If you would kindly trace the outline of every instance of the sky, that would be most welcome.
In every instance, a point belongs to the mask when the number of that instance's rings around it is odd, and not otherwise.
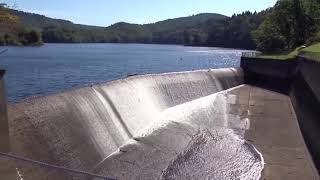
[[[0,2],[3,2],[16,9],[39,14],[54,18],[70,20],[71,21],[78,24],[82,24],[102,26],[108,26],[117,22],[125,22],[141,24],[152,23],[162,20],[172,18],[188,16],[200,13],[217,13],[230,16],[234,13],[240,13],[246,10],[254,11],[258,12],[274,5],[277,0],[0,0]]]

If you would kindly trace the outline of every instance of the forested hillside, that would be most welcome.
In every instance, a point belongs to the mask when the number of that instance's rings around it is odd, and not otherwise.
[[[88,26],[75,24],[69,21],[49,18],[44,16],[35,14],[18,11],[6,8],[2,5],[0,11],[8,13],[16,20],[10,23],[2,23],[0,17],[0,44],[4,45],[13,44],[17,45],[36,44],[40,42],[71,43],[146,43],[169,44],[177,44],[197,46],[209,46],[250,49],[258,49],[266,52],[281,51],[287,49],[292,49],[306,43],[311,43],[320,39],[320,0],[279,0],[273,7],[258,13],[247,11],[240,14],[235,14],[231,17],[227,17],[223,15],[210,13],[205,13],[192,16],[165,20],[156,23],[143,25],[120,22],[107,27]]]
[[[24,27],[37,29],[38,31],[42,32],[42,37],[44,42],[66,42],[70,43],[75,42],[94,42],[101,43],[105,42],[122,43],[152,43],[175,44],[199,44],[198,40],[203,42],[200,44],[205,44],[205,40],[201,37],[203,33],[201,27],[204,24],[208,21],[217,21],[224,20],[228,17],[218,14],[205,13],[193,16],[171,19],[151,24],[140,25],[138,24],[132,24],[124,22],[120,22],[107,27],[90,26],[74,24],[68,21],[49,18],[39,15],[13,10],[11,10],[11,14],[19,17],[20,22]]]
[[[10,10],[8,8],[7,9],[5,4],[0,4],[0,45],[38,45],[42,44],[41,36],[40,32],[35,30],[26,28],[22,25],[20,24],[19,17],[11,14]]]

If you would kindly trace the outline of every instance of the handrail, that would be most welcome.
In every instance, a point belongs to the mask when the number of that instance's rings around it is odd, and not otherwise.
[[[31,164],[35,164],[41,167],[51,168],[60,170],[69,172],[71,173],[84,175],[91,176],[95,178],[98,178],[106,180],[116,180],[108,177],[107,177],[92,173],[84,171],[72,169],[60,166],[50,164],[39,161],[34,160],[27,158],[26,158],[19,156],[6,153],[0,152],[0,156],[3,156],[10,159],[14,159],[20,161],[26,162]]]

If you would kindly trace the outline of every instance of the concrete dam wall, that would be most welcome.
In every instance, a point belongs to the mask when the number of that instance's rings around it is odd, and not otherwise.
[[[13,154],[51,164],[84,171],[94,172],[98,174],[105,174],[107,168],[111,168],[112,158],[120,157],[117,153],[129,151],[133,148],[139,149],[134,153],[151,154],[153,163],[157,163],[158,171],[153,173],[149,171],[140,172],[139,176],[133,177],[137,170],[131,174],[131,179],[147,179],[151,177],[159,178],[162,170],[168,168],[163,177],[179,177],[175,173],[175,163],[168,167],[168,163],[189,146],[199,143],[205,146],[213,140],[212,132],[205,130],[199,130],[204,126],[221,127],[214,130],[214,134],[224,134],[220,136],[228,139],[229,145],[221,143],[221,147],[230,148],[229,155],[217,150],[225,159],[220,160],[227,162],[232,157],[241,156],[233,162],[233,167],[238,167],[238,172],[246,172],[247,177],[258,177],[262,169],[262,159],[252,146],[239,139],[227,130],[220,129],[228,126],[225,115],[226,103],[226,98],[215,93],[240,85],[244,82],[242,69],[229,69],[207,70],[187,72],[136,76],[103,84],[83,88],[44,97],[32,98],[17,104],[9,105],[8,110],[11,150]],[[30,179],[36,179],[40,176],[49,179],[63,178],[67,179],[72,177],[67,175],[63,176],[57,172],[41,172],[33,167],[19,166]],[[165,151],[156,151],[157,148],[147,148],[131,141],[140,142],[139,136],[146,142],[151,142],[164,149],[177,149]],[[238,134],[244,135],[245,123],[231,123],[233,129],[239,129]],[[125,169],[129,174],[123,175],[115,174],[111,176],[122,179],[130,177],[130,173],[133,168]],[[163,164],[155,160],[158,155],[167,160]],[[166,121],[165,125],[161,123],[157,125],[157,121]],[[142,155],[135,155],[131,158],[145,157]],[[253,161],[245,161],[240,157],[245,157]],[[223,174],[214,174],[218,177],[223,177]],[[224,119],[220,123],[217,119]],[[179,134],[172,132],[181,132],[179,138]],[[105,159],[109,159],[106,165]],[[248,166],[253,168],[244,169]],[[115,168],[114,172],[120,171]],[[147,172],[150,174],[140,175]],[[111,171],[107,171],[110,176]]]

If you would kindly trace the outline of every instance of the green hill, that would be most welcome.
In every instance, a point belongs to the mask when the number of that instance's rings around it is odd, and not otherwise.
[[[111,42],[134,43],[149,43],[184,44],[182,36],[184,31],[189,31],[189,29],[195,29],[209,20],[214,21],[223,20],[228,17],[219,14],[209,13],[205,13],[192,16],[170,19],[150,24],[141,25],[122,22],[114,24],[108,27],[103,27],[83,25],[75,24],[69,21],[58,19],[49,18],[45,16],[41,15],[14,10],[10,10],[11,14],[19,17],[20,23],[23,27],[36,29],[42,33],[43,42]]]
[[[247,12],[231,18],[220,14],[210,13],[203,13],[186,17],[175,18],[148,24],[132,24],[124,22],[119,22],[107,27],[92,26],[76,24],[66,20],[56,19],[50,18],[42,15],[9,9],[11,14],[18,17],[20,30],[16,32],[6,32],[11,37],[10,43],[1,43],[4,44],[28,44],[27,41],[21,40],[26,43],[21,43],[19,32],[34,30],[40,33],[43,42],[50,43],[131,43],[145,43],[168,44],[178,44],[198,46],[215,46],[253,49],[254,45],[252,38],[248,38],[249,30],[248,25],[249,21],[242,21],[231,28],[228,22],[239,19],[247,19],[253,17],[255,14]],[[233,36],[237,36],[237,43],[229,42],[234,40]],[[1,29],[0,31],[0,41],[1,39]]]

